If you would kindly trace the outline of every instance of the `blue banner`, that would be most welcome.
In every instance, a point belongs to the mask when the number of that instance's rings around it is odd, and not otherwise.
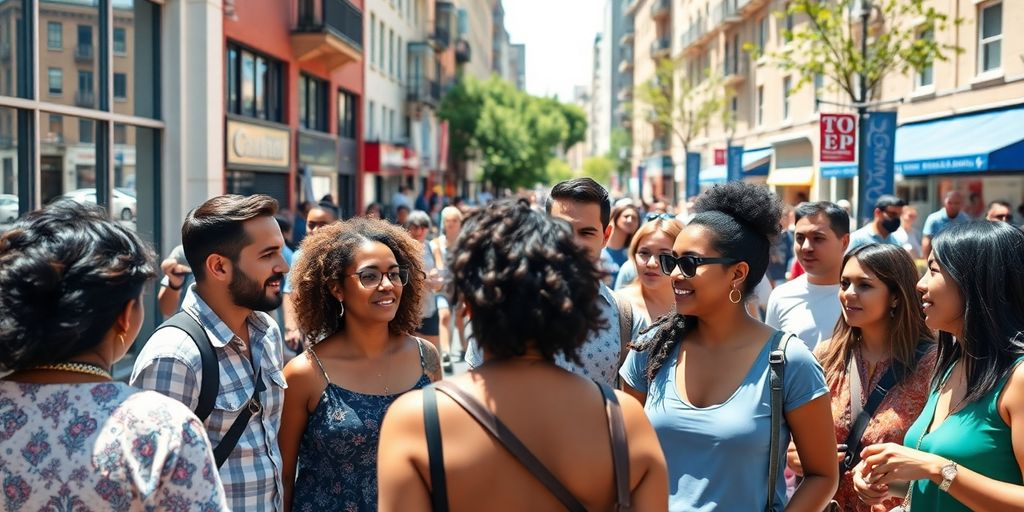
[[[700,153],[694,152],[688,152],[686,156],[685,183],[685,195],[687,200],[697,197],[700,193],[699,180],[701,157]]]
[[[727,181],[741,181],[743,177],[743,166],[742,162],[743,156],[743,146],[729,146],[727,149],[727,159],[726,163],[727,167]]]
[[[895,166],[894,161],[895,139],[897,116],[895,112],[868,112],[861,121],[865,124],[861,129],[861,144],[866,144],[864,151],[864,162],[860,163],[859,186],[858,216],[861,226],[873,219],[874,204],[881,195],[894,193]]]

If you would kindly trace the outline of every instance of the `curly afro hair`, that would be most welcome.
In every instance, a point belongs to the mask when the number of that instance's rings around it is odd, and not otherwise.
[[[0,369],[15,371],[64,361],[99,344],[129,301],[139,298],[145,284],[155,276],[153,252],[136,233],[110,220],[106,211],[100,207],[83,205],[64,199],[26,215],[0,236],[0,328]]]
[[[550,361],[560,352],[569,360],[579,362],[578,350],[591,334],[607,326],[599,305],[599,285],[603,274],[583,249],[575,244],[568,224],[531,209],[525,201],[504,200],[491,203],[469,218],[448,257],[448,265],[453,275],[455,299],[465,301],[471,312],[471,323],[480,347],[497,360],[523,355],[532,346]]]
[[[398,264],[409,268],[409,283],[403,287],[396,317],[389,323],[389,331],[394,335],[414,333],[420,323],[421,302],[426,299],[425,274],[423,270],[423,248],[402,228],[380,219],[358,217],[323,227],[304,239],[301,245],[302,254],[292,269],[290,277],[293,287],[292,298],[299,328],[304,334],[307,344],[313,344],[345,328],[345,319],[339,316],[339,304],[331,292],[331,287],[354,261],[354,254],[361,245],[372,242],[382,243],[393,252]]]

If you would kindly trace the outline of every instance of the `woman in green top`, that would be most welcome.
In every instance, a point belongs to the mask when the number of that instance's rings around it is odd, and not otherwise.
[[[928,327],[939,331],[938,359],[931,394],[920,416],[906,434],[905,446],[891,443],[869,446],[862,451],[863,460],[854,471],[854,485],[862,500],[873,505],[890,495],[910,495],[910,511],[1024,511],[1024,365],[1019,364],[1024,358],[1024,233],[1008,224],[984,221],[951,226],[936,238],[926,274],[918,284]]]

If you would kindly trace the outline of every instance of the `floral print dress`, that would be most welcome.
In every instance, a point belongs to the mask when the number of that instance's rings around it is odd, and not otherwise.
[[[223,489],[203,425],[184,405],[155,392],[141,391],[122,383],[113,382],[82,384],[27,384],[0,380],[0,509],[13,512],[30,511],[227,511]]]

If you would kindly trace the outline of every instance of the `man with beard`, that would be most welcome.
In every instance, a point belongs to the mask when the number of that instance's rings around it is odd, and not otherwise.
[[[282,371],[282,337],[277,325],[266,312],[276,309],[282,303],[281,284],[289,267],[282,254],[284,240],[275,218],[278,202],[266,195],[224,195],[210,199],[187,215],[181,231],[185,255],[196,281],[187,289],[182,308],[186,321],[196,323],[193,333],[205,334],[201,340],[179,328],[160,328],[151,336],[136,360],[130,384],[143,389],[154,390],[178,400],[202,416],[220,465],[220,473],[231,510],[260,511],[282,511],[281,457],[277,441],[285,383]],[[212,404],[206,400],[212,393],[202,394],[204,376],[219,375],[219,384]],[[204,372],[204,361],[217,362],[218,373]]]

